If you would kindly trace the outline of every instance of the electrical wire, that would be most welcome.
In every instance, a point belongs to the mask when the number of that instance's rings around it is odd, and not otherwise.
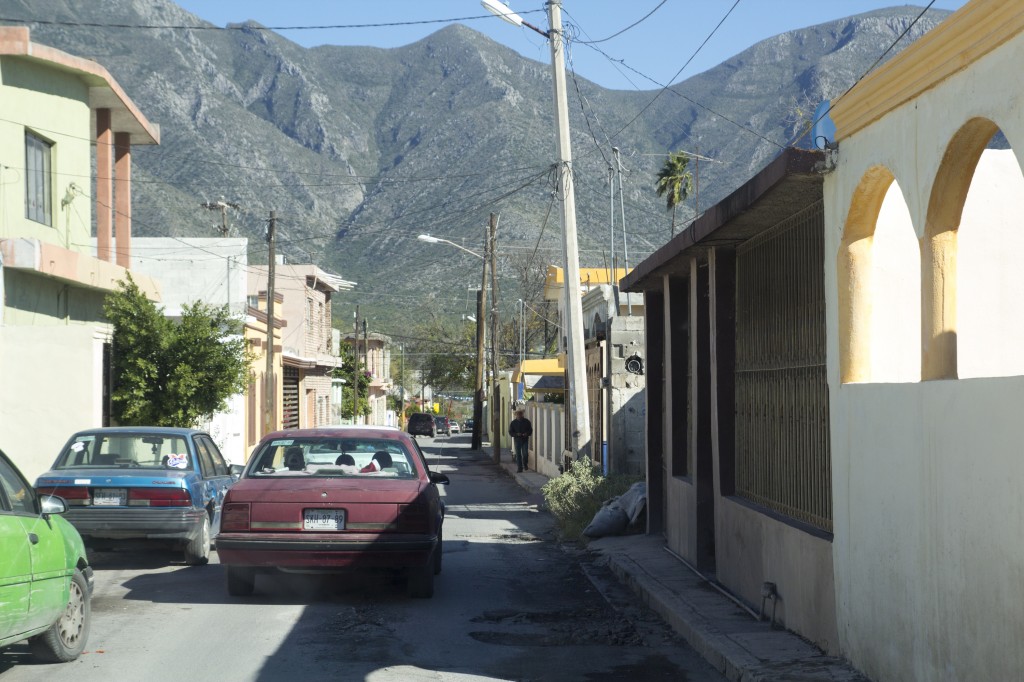
[[[273,26],[263,26],[250,23],[230,24],[223,27],[210,24],[203,25],[167,24],[136,24],[89,22],[80,22],[0,17],[0,23],[24,23],[50,26],[155,30],[224,31],[284,31],[380,28],[447,23],[485,19],[490,20],[494,18],[494,14],[488,14],[442,19],[356,24]],[[521,15],[526,15],[545,11],[543,10],[525,10],[517,13]]]
[[[936,0],[931,0],[924,8],[904,30],[883,52],[872,64],[851,86],[832,102],[824,112],[800,133],[787,142],[786,146],[790,146],[801,138],[819,122],[827,116],[838,102],[857,86],[885,57],[909,32],[932,6]]]
[[[597,40],[588,41],[580,44],[595,44],[608,41],[622,34],[635,27],[650,17],[659,9],[666,4],[667,0],[661,0],[661,2],[653,8],[653,9],[640,19],[632,24],[605,38]]]

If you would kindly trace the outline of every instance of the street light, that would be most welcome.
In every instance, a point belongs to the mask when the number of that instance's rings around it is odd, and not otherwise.
[[[430,243],[445,243],[468,253],[484,261],[484,256],[478,253],[449,240],[432,236],[428,234],[422,234],[417,237],[418,240]]]
[[[418,240],[430,243],[444,243],[459,249],[481,259],[483,266],[482,282],[481,287],[477,294],[477,312],[475,320],[477,327],[477,357],[473,420],[474,424],[471,441],[471,449],[479,451],[482,447],[482,436],[484,381],[484,299],[487,287],[488,261],[486,257],[447,239],[439,238],[426,234],[420,234]],[[485,233],[485,252],[487,242]]]
[[[547,0],[550,31],[544,31],[528,23],[497,0],[481,0],[481,5],[491,13],[516,26],[525,26],[544,36],[549,42],[552,59],[557,148],[559,162],[558,191],[562,209],[560,219],[563,235],[563,247],[566,313],[567,361],[569,372],[568,392],[573,441],[572,448],[575,457],[579,459],[590,445],[590,431],[583,333],[583,324],[575,202],[568,118],[568,105],[566,91],[561,14],[561,0]]]

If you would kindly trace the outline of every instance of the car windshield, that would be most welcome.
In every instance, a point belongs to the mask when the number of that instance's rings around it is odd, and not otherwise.
[[[185,437],[176,435],[133,434],[85,434],[76,436],[64,450],[55,465],[54,469],[87,468],[142,468],[165,469],[190,469],[194,468]]]
[[[247,477],[259,478],[266,477],[308,476],[329,477],[360,477],[364,476],[406,478],[414,478],[418,475],[413,456],[400,441],[392,439],[349,437],[296,437],[275,439],[264,444],[254,455],[246,473]]]

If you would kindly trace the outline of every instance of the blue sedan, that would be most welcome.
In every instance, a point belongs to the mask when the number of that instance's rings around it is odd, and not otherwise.
[[[66,519],[74,526],[89,545],[104,545],[123,540],[147,540],[169,542],[183,549],[185,562],[190,565],[207,564],[213,533],[219,527],[221,506],[227,490],[237,478],[242,467],[228,465],[210,436],[206,432],[189,429],[158,427],[109,427],[78,432],[70,438],[51,469],[38,478],[35,486],[40,495],[57,495],[67,503]]]

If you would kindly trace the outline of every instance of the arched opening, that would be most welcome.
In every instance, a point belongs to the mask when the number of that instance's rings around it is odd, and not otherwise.
[[[920,379],[919,321],[920,317],[919,273],[920,263],[917,238],[901,188],[887,168],[877,165],[866,172],[852,198],[838,256],[840,371],[842,382],[911,382]]]
[[[986,147],[999,130],[989,119],[975,118],[965,123],[952,138],[943,157],[929,199],[925,228],[921,243],[921,303],[922,341],[921,376],[923,380],[954,379],[958,377],[957,358],[958,331],[957,302],[958,276],[958,232],[967,195],[979,160]]]
[[[975,167],[966,196],[958,229],[957,326],[957,375],[962,378],[1024,374],[1024,279],[1020,275],[1019,256],[1024,252],[1024,175],[1019,162],[1003,135],[997,130],[986,144]]]

